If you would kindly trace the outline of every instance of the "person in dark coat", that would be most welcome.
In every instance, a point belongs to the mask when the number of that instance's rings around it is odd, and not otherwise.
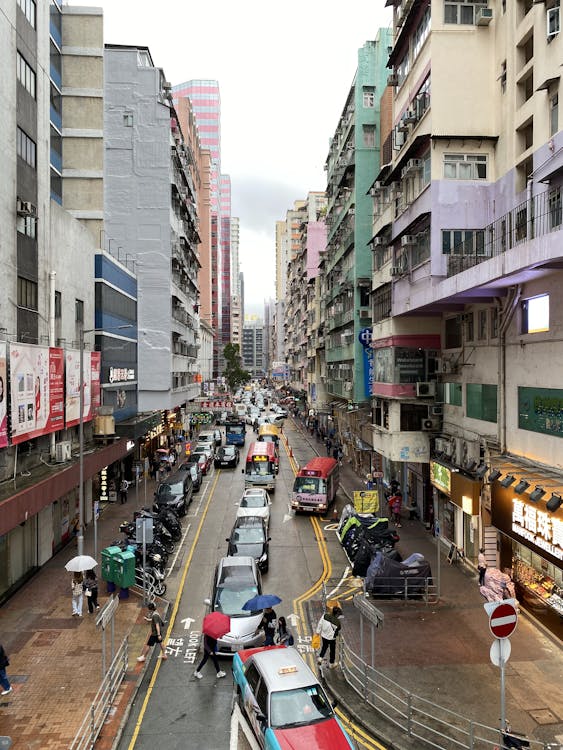
[[[98,586],[97,577],[95,572],[93,569],[86,572],[83,585],[85,595],[88,605],[88,610],[90,614],[99,609],[98,598]]]
[[[207,661],[211,659],[216,670],[216,674],[217,678],[224,678],[227,674],[221,670],[216,654],[217,648],[217,639],[211,637],[210,635],[204,634],[204,639],[203,643],[204,649],[204,655],[194,673],[194,677],[201,680],[203,676],[201,670]]]
[[[0,684],[3,689],[1,693],[2,696],[8,695],[13,689],[10,684],[6,671],[6,667],[9,666],[9,660],[3,646],[0,643]]]

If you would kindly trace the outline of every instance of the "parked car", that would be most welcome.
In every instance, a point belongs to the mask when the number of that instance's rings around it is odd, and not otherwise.
[[[240,500],[237,512],[237,518],[248,517],[259,517],[263,519],[267,530],[269,529],[270,517],[270,509],[271,501],[268,494],[264,489],[259,492],[253,491],[244,494]]]
[[[215,436],[214,431],[207,431],[198,435],[197,442],[193,446],[193,450],[197,450],[199,448],[206,448],[213,454],[215,450]]]
[[[212,465],[213,461],[213,453],[207,448],[202,446],[194,449],[190,455],[193,456],[201,457],[200,464],[202,471],[203,475],[207,475]]]
[[[318,679],[294,647],[275,646],[242,651],[233,658],[233,676],[242,709],[251,725],[261,747],[270,748],[278,747],[289,748],[329,748],[333,750],[349,750],[354,747],[336,715],[329,699]]]
[[[179,470],[169,476],[159,484],[155,493],[153,507],[154,512],[158,512],[164,508],[168,508],[174,510],[180,516],[185,515],[188,507],[192,499],[193,491],[193,485],[191,474],[185,471]]]
[[[254,611],[242,610],[243,605],[249,600],[262,593],[261,578],[253,557],[240,557],[225,557],[220,560],[216,568],[211,599],[206,600],[212,611],[222,612],[230,618],[230,631],[217,640],[217,650],[220,655],[230,656],[242,649],[249,649],[264,644],[264,634],[262,629],[257,635],[255,632],[262,618],[262,610]]]
[[[234,468],[238,465],[240,458],[239,449],[233,445],[226,445],[218,448],[214,460],[214,464],[216,468],[223,468],[227,467]]]
[[[179,466],[178,471],[189,471],[191,475],[192,479],[193,489],[194,492],[198,491],[201,487],[203,479],[203,475],[201,467],[199,463],[199,459],[197,456],[194,460],[190,461],[186,461]]]
[[[228,542],[228,549],[227,554],[230,556],[249,556],[253,558],[261,572],[267,572],[269,567],[269,545],[270,537],[267,536],[267,530],[263,519],[258,516],[237,518],[232,530],[230,537],[225,540]]]

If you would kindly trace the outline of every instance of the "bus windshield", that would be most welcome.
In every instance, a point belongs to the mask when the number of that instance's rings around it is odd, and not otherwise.
[[[327,490],[325,480],[315,477],[298,477],[295,478],[293,490],[294,492],[304,494],[325,494]]]
[[[234,434],[241,434],[245,433],[245,425],[238,423],[227,423],[226,428],[226,432]]]
[[[264,476],[268,475],[272,473],[272,469],[271,462],[265,457],[256,457],[251,463],[251,473],[257,475]]]

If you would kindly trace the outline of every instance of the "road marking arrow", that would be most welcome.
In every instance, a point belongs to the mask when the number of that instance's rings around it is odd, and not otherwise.
[[[191,624],[195,622],[195,619],[191,618],[188,617],[181,620],[180,619],[180,623],[184,623],[184,629],[189,631]]]
[[[289,614],[286,618],[292,626],[296,626],[298,621],[301,619],[297,614],[293,613]]]

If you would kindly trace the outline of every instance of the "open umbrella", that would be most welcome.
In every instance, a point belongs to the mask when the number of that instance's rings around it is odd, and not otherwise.
[[[230,624],[230,618],[226,615],[220,612],[211,612],[204,617],[202,625],[202,632],[212,638],[217,639],[228,633],[231,627]]]
[[[98,563],[93,557],[86,555],[78,555],[65,564],[65,569],[70,572],[81,572],[85,571],[90,570],[95,567]]]
[[[281,603],[282,599],[275,595],[265,594],[255,596],[243,604],[242,609],[248,611],[253,611],[262,610]]]

